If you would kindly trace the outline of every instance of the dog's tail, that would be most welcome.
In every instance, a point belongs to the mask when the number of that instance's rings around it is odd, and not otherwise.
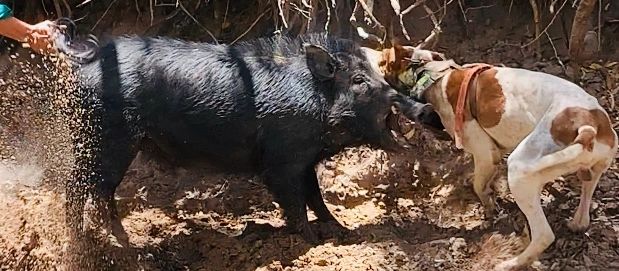
[[[75,64],[83,64],[91,62],[98,56],[99,50],[99,43],[97,38],[92,35],[88,35],[86,38],[78,37],[76,33],[77,27],[71,19],[65,18],[58,18],[55,23],[60,27],[56,28],[54,41],[55,45],[59,52],[63,54],[71,61]]]
[[[578,128],[578,133],[572,144],[561,150],[544,156],[539,160],[535,170],[537,171],[546,169],[553,166],[560,165],[575,160],[581,155],[586,152],[590,152],[593,150],[594,140],[597,134],[597,130],[593,127],[589,125],[584,125]]]
[[[593,127],[589,125],[584,125],[580,127],[579,127],[577,136],[573,142],[573,144],[581,144],[585,150],[589,151],[589,152],[593,151],[593,146],[594,142],[593,142],[597,134],[597,130]]]

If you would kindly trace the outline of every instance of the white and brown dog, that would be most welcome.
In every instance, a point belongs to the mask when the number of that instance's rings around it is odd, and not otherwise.
[[[506,270],[530,264],[553,242],[555,237],[541,206],[540,197],[544,184],[562,175],[575,172],[582,183],[580,203],[568,227],[575,231],[585,230],[591,221],[589,213],[592,195],[601,176],[609,167],[616,155],[618,139],[608,115],[595,98],[573,83],[552,75],[522,69],[476,64],[460,66],[434,52],[408,47],[397,46],[381,52],[367,49],[366,53],[375,59],[375,69],[379,70],[391,84],[401,87],[405,84],[411,91],[411,96],[433,105],[447,131],[456,141],[456,145],[474,156],[474,190],[488,211],[493,212],[494,204],[490,197],[490,182],[503,155],[511,152],[507,160],[509,188],[518,206],[527,218],[531,232],[531,242],[521,254],[496,266],[495,270]],[[410,62],[423,61],[416,69]]]

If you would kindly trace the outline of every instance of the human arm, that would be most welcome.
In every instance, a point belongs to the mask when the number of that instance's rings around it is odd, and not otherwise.
[[[40,23],[32,25],[18,19],[12,16],[13,15],[11,9],[6,5],[0,3],[0,35],[7,37],[20,42],[27,42],[33,50],[39,53],[47,53],[51,51],[53,43],[52,38],[51,40],[54,24],[52,21],[44,21]]]

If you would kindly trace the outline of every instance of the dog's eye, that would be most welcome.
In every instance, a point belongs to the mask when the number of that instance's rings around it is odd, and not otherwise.
[[[365,77],[362,75],[355,75],[354,77],[353,75],[352,82],[355,84],[361,84],[365,82]]]

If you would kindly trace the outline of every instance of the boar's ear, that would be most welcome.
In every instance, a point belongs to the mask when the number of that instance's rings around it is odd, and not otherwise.
[[[314,77],[322,81],[328,80],[333,78],[335,74],[336,70],[338,66],[337,61],[333,56],[331,56],[325,48],[316,45],[304,44],[307,65]]]

